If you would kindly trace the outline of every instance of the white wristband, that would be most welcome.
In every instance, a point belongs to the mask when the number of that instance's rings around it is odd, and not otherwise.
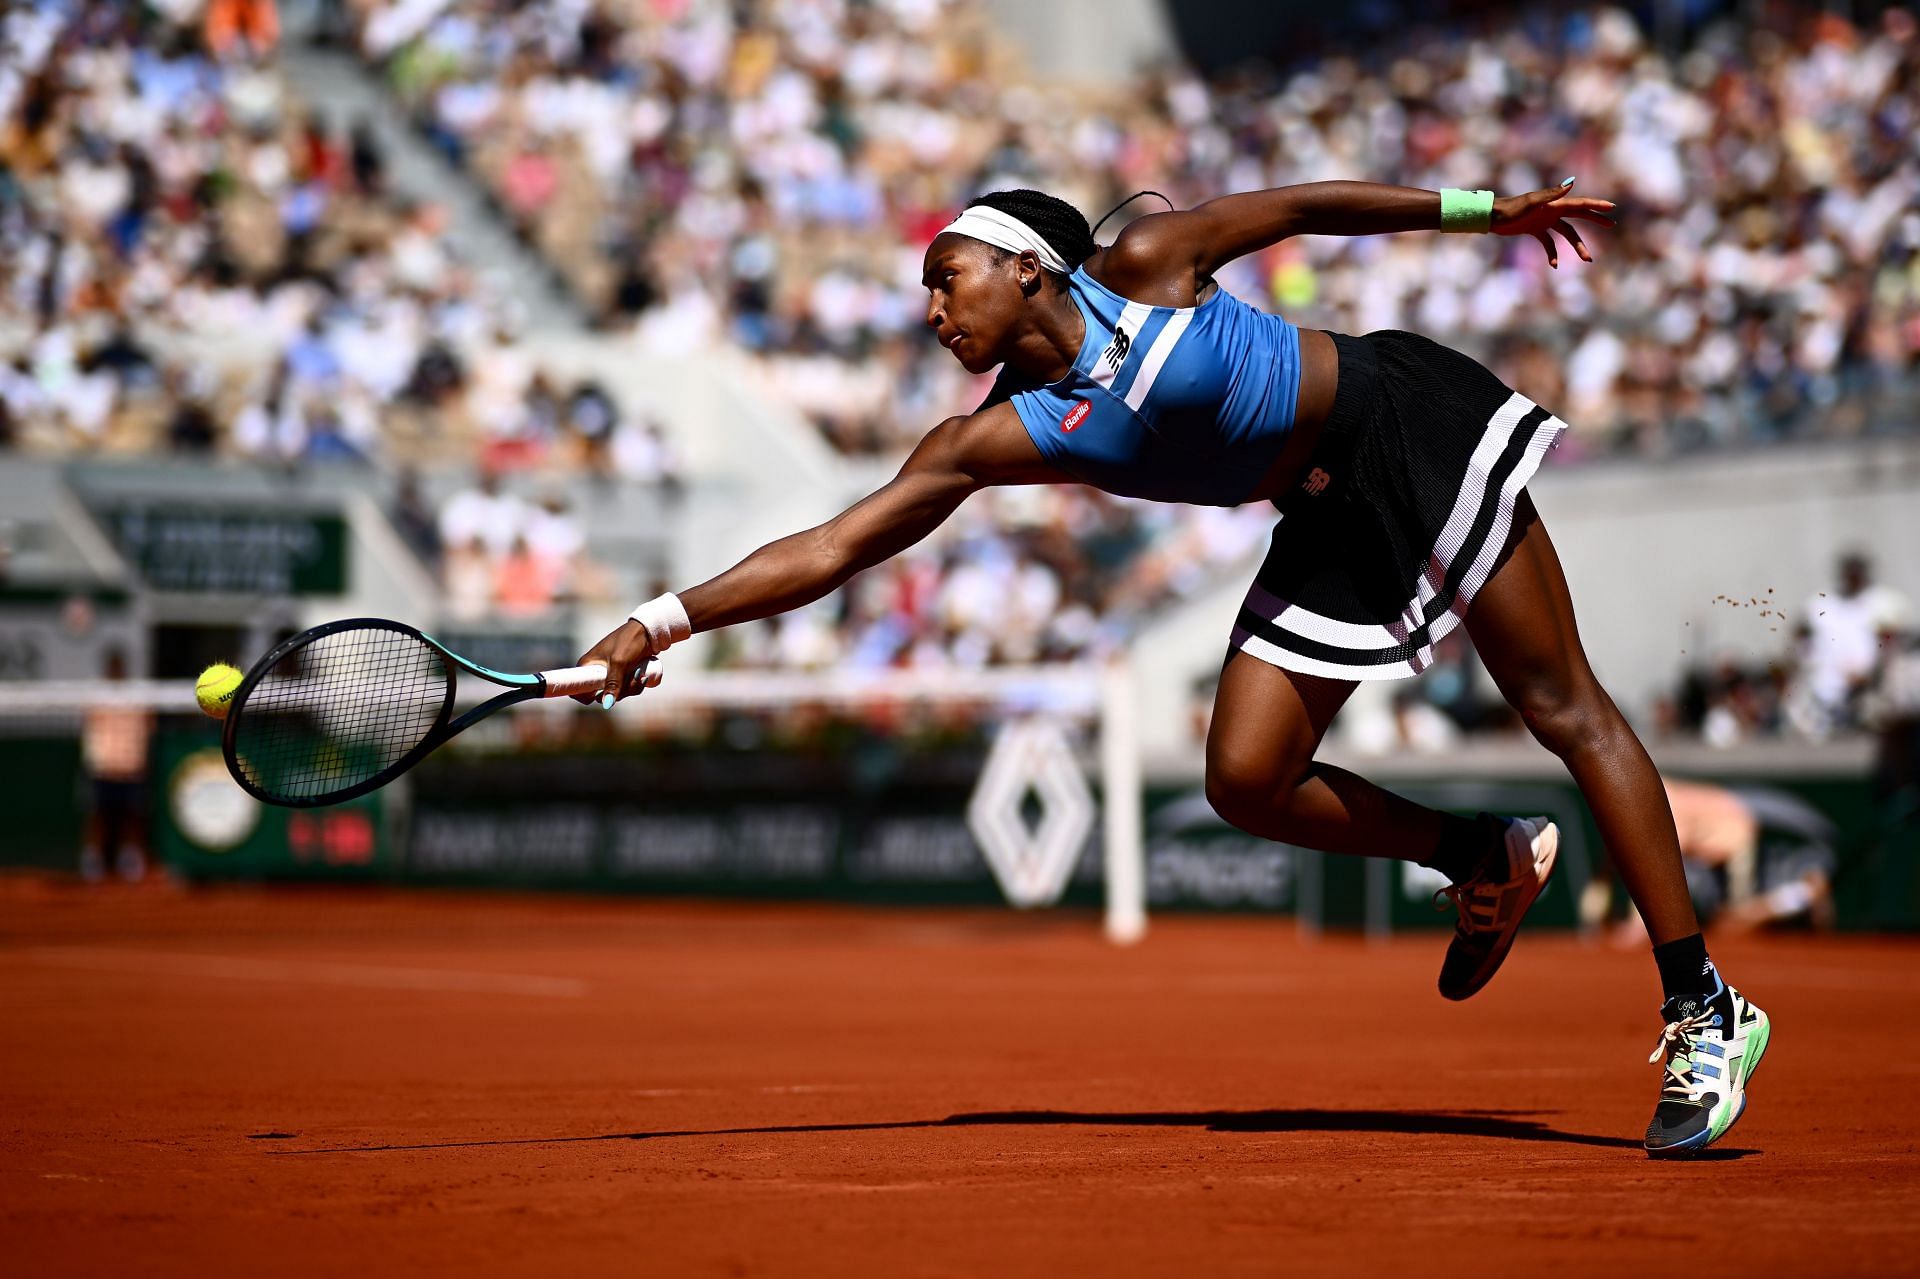
[[[688,639],[692,633],[691,622],[684,606],[675,594],[668,592],[637,606],[630,615],[631,620],[637,622],[649,633],[655,655],[663,652],[672,644]]]

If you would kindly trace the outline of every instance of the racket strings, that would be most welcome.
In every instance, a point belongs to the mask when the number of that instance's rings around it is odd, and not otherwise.
[[[234,756],[250,781],[262,791],[287,800],[312,800],[369,782],[411,753],[437,726],[446,703],[449,675],[441,654],[414,635],[396,630],[365,628],[324,634],[282,656],[235,709]]]

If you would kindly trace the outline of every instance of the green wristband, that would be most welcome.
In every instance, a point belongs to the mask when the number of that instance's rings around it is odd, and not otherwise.
[[[1441,231],[1452,233],[1483,233],[1490,230],[1494,196],[1491,190],[1468,190],[1446,188],[1441,190]]]

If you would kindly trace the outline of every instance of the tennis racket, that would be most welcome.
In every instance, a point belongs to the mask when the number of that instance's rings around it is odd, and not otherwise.
[[[413,627],[385,619],[361,618],[331,622],[286,640],[261,659],[245,676],[230,705],[223,732],[223,754],[230,773],[246,792],[265,803],[298,808],[322,806],[361,796],[392,781],[446,741],[482,719],[524,701],[594,692],[605,684],[607,669],[599,664],[527,674],[502,673],[460,657]],[[456,682],[465,673],[508,689],[455,717]],[[635,689],[657,686],[660,676],[650,659],[632,674]]]

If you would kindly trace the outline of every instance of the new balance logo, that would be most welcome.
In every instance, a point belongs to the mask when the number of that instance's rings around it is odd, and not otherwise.
[[[1321,468],[1315,467],[1301,486],[1309,496],[1318,496],[1326,490],[1331,482],[1331,476]]]
[[[1100,359],[1116,372],[1126,358],[1130,349],[1130,338],[1124,329],[1116,329],[1112,341]]]

